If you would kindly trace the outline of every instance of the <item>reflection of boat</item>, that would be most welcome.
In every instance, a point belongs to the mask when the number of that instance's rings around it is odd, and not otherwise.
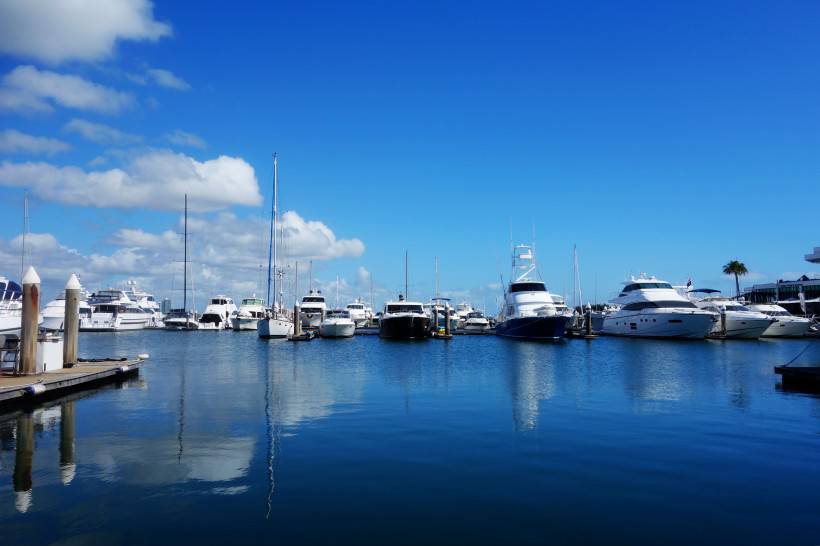
[[[500,314],[496,330],[497,335],[520,339],[545,340],[557,340],[564,336],[567,323],[572,316],[561,297],[550,293],[546,288],[544,282],[536,278],[537,272],[533,247],[526,245],[519,245],[513,248],[513,276],[505,293],[505,302]]]
[[[235,331],[245,330],[257,330],[258,321],[264,318],[266,311],[263,299],[254,296],[242,299],[241,304],[237,312],[232,319],[232,326]]]
[[[801,337],[808,333],[811,326],[811,319],[803,317],[794,316],[781,306],[774,304],[752,304],[749,307],[770,317],[776,320],[762,334],[763,337]]]
[[[694,301],[695,305],[700,308],[714,313],[719,319],[713,326],[711,333],[728,338],[747,339],[758,339],[770,326],[775,321],[771,317],[746,307],[736,300],[722,296],[715,295],[705,297]],[[718,290],[708,289],[690,290],[690,293],[720,294]]]
[[[325,317],[320,324],[319,329],[319,334],[323,337],[352,337],[355,332],[356,326],[355,322],[351,319],[348,309],[332,309],[326,313]]]
[[[199,322],[199,330],[221,330],[231,328],[231,317],[236,314],[237,310],[236,306],[230,297],[222,295],[217,295],[211,299],[205,310],[201,316]]]
[[[610,302],[615,305],[596,315],[592,326],[598,326],[603,334],[637,337],[654,337],[703,339],[711,331],[718,319],[713,313],[700,309],[693,303],[679,294],[668,282],[641,274],[638,278],[633,277],[624,283],[624,287],[619,295]]]

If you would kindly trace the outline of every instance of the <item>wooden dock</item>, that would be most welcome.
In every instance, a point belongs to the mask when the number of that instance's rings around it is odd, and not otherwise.
[[[109,382],[119,381],[131,376],[137,375],[145,359],[125,360],[82,361],[70,368],[57,369],[36,375],[22,376],[0,376],[0,410],[19,405],[43,401],[77,390]]]
[[[781,375],[784,386],[797,386],[815,389],[820,389],[820,366],[797,366],[784,365],[773,368],[776,375]]]

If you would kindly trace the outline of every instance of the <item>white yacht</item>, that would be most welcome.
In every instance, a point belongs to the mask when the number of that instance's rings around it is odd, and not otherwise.
[[[255,294],[249,298],[243,298],[237,312],[232,318],[232,326],[235,331],[246,330],[257,330],[259,320],[264,318],[266,313],[266,308],[264,302],[261,298],[257,298]]]
[[[22,310],[22,288],[19,284],[4,277],[0,277],[0,335],[20,335],[21,330]]]
[[[382,338],[405,339],[423,339],[429,336],[430,322],[430,317],[424,312],[422,303],[407,301],[400,295],[398,301],[389,301],[385,302],[383,311],[379,321],[379,333]]]
[[[347,304],[346,308],[350,314],[350,318],[354,321],[357,327],[362,327],[367,326],[369,322],[369,318],[367,314],[367,309],[364,303],[359,298],[357,300],[351,303]]]
[[[332,309],[327,312],[325,317],[320,324],[319,329],[319,335],[323,337],[351,337],[355,334],[356,325],[348,309]]]
[[[773,323],[774,319],[765,314],[750,309],[734,299],[718,295],[711,295],[694,300],[695,305],[700,308],[716,314],[718,320],[714,325],[710,333],[732,339],[758,339]],[[690,299],[695,293],[714,294],[719,294],[720,291],[711,289],[690,290]]]
[[[466,315],[462,329],[470,331],[486,331],[490,329],[490,325],[489,321],[485,316],[483,312],[474,310]]]
[[[259,338],[285,338],[294,334],[294,319],[298,320],[298,317],[294,317],[283,311],[283,305],[281,299],[281,292],[277,292],[277,278],[281,281],[282,270],[277,270],[277,261],[278,239],[276,231],[278,209],[278,165],[276,153],[272,161],[274,165],[273,188],[273,196],[271,209],[267,285],[267,308],[265,316],[257,322],[257,330]],[[281,300],[277,302],[277,295]],[[298,269],[296,277],[298,282]],[[273,282],[273,289],[270,288]]]
[[[763,313],[776,320],[763,332],[762,337],[802,337],[808,332],[811,326],[811,319],[803,317],[794,316],[782,306],[775,304],[751,304],[748,308]]]
[[[195,311],[191,311],[183,309],[171,309],[165,316],[163,322],[163,326],[165,330],[198,330],[200,325],[199,322],[199,316]]]
[[[303,297],[301,304],[301,314],[302,326],[305,328],[318,328],[324,318],[327,308],[326,301],[320,290],[310,290],[309,294]]]
[[[446,310],[444,301],[450,301],[446,298],[433,298],[430,303],[423,304],[424,311],[430,319],[430,325],[434,330],[436,323],[440,329],[444,329]],[[449,314],[450,332],[454,331],[459,328],[460,323],[460,319],[454,308],[450,307]]]
[[[55,299],[48,302],[41,312],[42,322],[42,328],[49,331],[62,331],[64,327],[65,309],[65,291],[62,291]],[[85,291],[81,291],[79,306],[79,310],[80,328],[87,327],[90,325],[91,313],[91,307],[87,301],[88,296]]]
[[[217,295],[211,299],[205,310],[202,314],[199,320],[200,323],[199,330],[220,330],[232,328],[231,319],[237,313],[237,308],[232,298],[224,295]]]
[[[163,328],[163,315],[160,306],[153,295],[138,288],[136,281],[130,280],[127,282],[128,288],[125,292],[131,300],[144,311],[150,315],[149,321],[146,328]]]
[[[505,301],[498,318],[496,333],[501,336],[519,339],[542,340],[557,340],[564,337],[567,324],[573,315],[567,308],[562,297],[551,293],[547,290],[543,281],[538,276],[533,248],[529,245],[518,245],[513,248],[512,265],[512,279],[505,291]]]
[[[150,320],[150,314],[144,311],[132,301],[122,289],[111,288],[93,293],[89,298],[88,304],[91,308],[90,320],[81,322],[79,331],[95,331],[99,332],[110,331],[128,331],[144,329]]]
[[[642,274],[637,278],[633,277],[624,283],[624,287],[618,296],[610,301],[611,305],[602,313],[597,313],[593,318],[593,328],[603,334],[636,337],[684,338],[693,339],[704,339],[710,332],[719,318],[714,313],[701,309],[680,294],[667,282]]]
[[[470,313],[474,312],[473,306],[466,302],[462,302],[456,305],[455,312],[458,318],[459,322],[459,327],[463,328],[465,324],[467,318]]]

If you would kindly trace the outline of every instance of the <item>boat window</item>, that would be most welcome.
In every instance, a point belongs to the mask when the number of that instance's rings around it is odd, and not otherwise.
[[[682,301],[656,301],[652,302],[646,301],[648,302],[641,302],[631,303],[624,306],[623,309],[632,311],[635,310],[640,310],[650,308],[697,308],[697,306],[690,302]]]
[[[422,313],[422,306],[420,305],[392,304],[387,306],[387,313]]]
[[[545,286],[543,282],[522,282],[518,283],[513,283],[510,287],[510,293],[521,292],[541,292],[545,291]]]
[[[627,285],[623,290],[623,292],[628,292],[641,289],[672,289],[671,284],[664,282],[646,282],[642,283],[635,283]]]
[[[307,296],[302,299],[302,302],[306,302],[321,303],[325,301],[323,297],[311,297]]]
[[[346,306],[349,309],[363,309],[363,305],[357,304],[350,304]]]

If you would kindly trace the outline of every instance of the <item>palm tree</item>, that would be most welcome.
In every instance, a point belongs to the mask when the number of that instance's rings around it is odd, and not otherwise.
[[[739,276],[742,276],[748,274],[748,270],[744,263],[737,260],[732,260],[723,266],[723,273],[727,275],[734,275],[736,283],[736,296],[739,297]]]

